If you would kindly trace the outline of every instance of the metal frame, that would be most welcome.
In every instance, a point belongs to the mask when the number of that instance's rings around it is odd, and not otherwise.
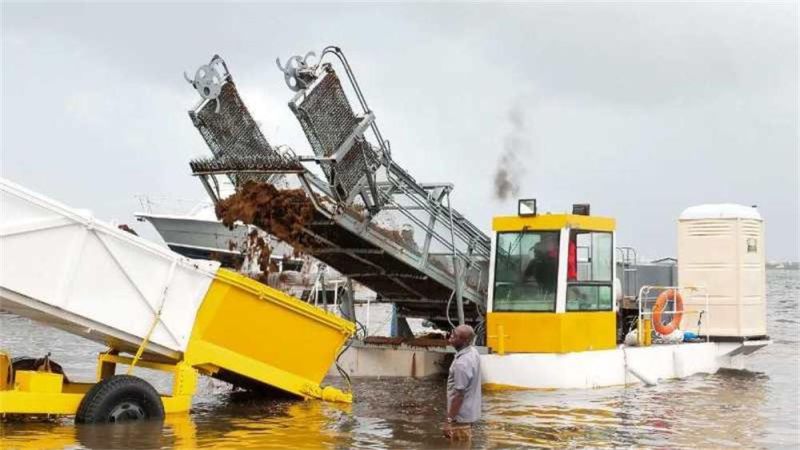
[[[373,112],[368,105],[345,56],[338,47],[326,47],[315,65],[307,64],[307,58],[290,58],[296,62],[296,69],[283,69],[290,89],[297,91],[289,106],[295,110],[323,77],[335,72],[331,62],[322,62],[330,57],[341,66],[357,101],[353,110],[359,123],[330,155],[317,153],[312,157],[303,156],[292,159],[299,164],[291,169],[259,166],[257,160],[247,161],[252,167],[243,167],[239,164],[228,164],[217,156],[209,161],[193,161],[192,168],[213,200],[219,201],[219,186],[216,176],[226,175],[235,180],[239,174],[295,175],[320,215],[332,225],[356,235],[372,248],[365,248],[363,252],[352,251],[326,239],[312,228],[322,226],[317,222],[304,231],[329,247],[313,253],[318,258],[326,254],[340,253],[375,269],[372,274],[339,272],[352,278],[385,277],[410,295],[406,299],[379,295],[383,301],[401,302],[401,311],[413,315],[421,310],[413,305],[426,303],[438,310],[438,305],[450,308],[448,297],[428,298],[407,281],[409,274],[393,273],[368,260],[371,250],[378,250],[409,267],[420,279],[431,280],[451,290],[450,299],[454,296],[459,323],[466,322],[465,300],[476,305],[469,312],[470,319],[477,319],[484,314],[488,287],[487,272],[490,256],[490,238],[451,207],[450,199],[451,184],[420,184],[392,159],[389,144],[382,136]],[[367,151],[365,172],[356,188],[343,197],[336,192],[332,171],[357,141],[366,144]],[[413,239],[418,249],[412,249],[383,235],[373,228],[380,215],[392,215],[422,233],[421,239]],[[367,212],[359,218],[344,211],[356,205],[359,198]],[[319,164],[328,180],[324,180],[310,171],[314,164]],[[453,270],[440,268],[445,258]]]
[[[86,393],[97,383],[114,375],[117,364],[132,364],[135,358],[119,356],[116,350],[98,354],[96,374],[96,382],[87,383],[77,382],[65,383],[63,375],[47,372],[33,372],[31,376],[33,381],[29,387],[13,386],[3,386],[0,390],[0,414],[56,414],[75,415]],[[197,386],[197,371],[184,361],[172,363],[141,359],[136,362],[138,366],[173,374],[171,395],[159,393],[166,414],[189,412],[191,406],[191,401]],[[0,357],[8,359],[7,354],[0,354]]]

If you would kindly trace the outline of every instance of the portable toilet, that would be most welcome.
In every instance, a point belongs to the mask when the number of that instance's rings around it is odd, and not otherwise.
[[[707,298],[709,307],[702,319],[701,334],[724,339],[743,340],[766,336],[766,283],[763,220],[756,208],[734,204],[707,204],[687,208],[680,216],[678,226],[678,280],[683,292],[685,310],[705,310]],[[693,329],[697,324],[698,314],[683,314],[681,329]],[[694,292],[691,287],[701,288]]]

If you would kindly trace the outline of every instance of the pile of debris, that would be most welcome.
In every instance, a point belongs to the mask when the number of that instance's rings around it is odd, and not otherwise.
[[[216,204],[216,214],[226,227],[232,228],[237,221],[255,226],[284,242],[291,243],[297,252],[312,245],[313,238],[303,232],[304,227],[311,221],[314,215],[314,207],[302,189],[279,190],[274,185],[262,182],[248,181],[234,194]]]
[[[443,348],[449,345],[447,337],[440,333],[429,333],[424,335],[412,337],[397,337],[375,336],[369,336],[364,339],[364,343],[368,344],[399,347],[398,346],[404,345],[412,347],[431,348]]]

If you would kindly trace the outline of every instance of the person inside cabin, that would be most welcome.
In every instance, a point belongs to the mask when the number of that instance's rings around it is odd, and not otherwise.
[[[530,260],[528,262],[523,274],[525,281],[535,281],[539,288],[546,292],[554,292],[556,288],[558,273],[558,233],[543,233],[540,241],[529,249]]]
[[[591,309],[592,306],[589,302],[588,296],[579,288],[575,286],[570,286],[570,284],[578,281],[578,268],[577,245],[577,231],[571,231],[568,247],[567,270],[567,281],[568,285],[567,294],[567,300],[568,304],[575,300],[579,301],[579,310],[586,310]]]
[[[577,234],[573,231],[570,236],[568,248],[567,282],[573,282],[577,281],[577,247],[576,238]]]
[[[455,441],[470,441],[472,434],[472,427],[481,417],[482,400],[480,362],[478,351],[473,345],[475,333],[472,327],[467,325],[460,325],[452,331],[448,342],[457,350],[449,370],[447,385],[447,401],[446,420],[442,430],[445,437]]]

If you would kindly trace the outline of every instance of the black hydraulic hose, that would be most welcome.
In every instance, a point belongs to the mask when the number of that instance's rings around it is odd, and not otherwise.
[[[352,339],[348,339],[346,344],[344,348],[340,351],[335,360],[335,365],[337,370],[340,374],[345,380],[348,386],[348,390],[352,393],[353,389],[352,388],[352,383],[351,379],[349,375],[341,366],[339,360],[344,353],[351,347],[352,343]]]

